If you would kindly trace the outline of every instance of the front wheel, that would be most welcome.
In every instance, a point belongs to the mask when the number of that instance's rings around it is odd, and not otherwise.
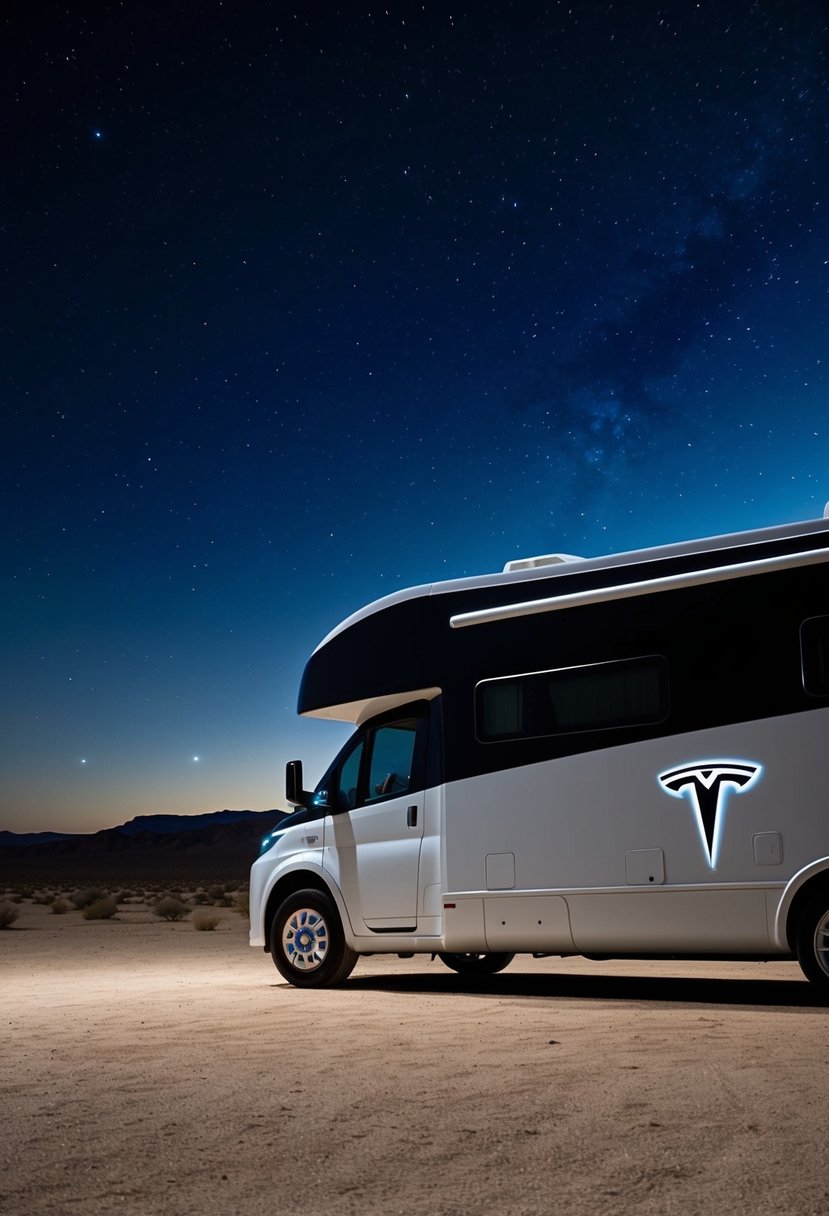
[[[287,897],[279,907],[273,920],[270,933],[270,949],[275,966],[290,983],[299,987],[331,987],[342,983],[354,968],[359,956],[347,945],[336,905],[326,892],[309,889],[296,892]]]
[[[514,953],[440,953],[439,957],[445,965],[459,974],[466,976],[482,976],[496,974],[508,966],[515,957]]]
[[[804,974],[820,991],[824,997],[829,997],[829,891],[825,890],[809,900],[798,922],[796,940],[796,949],[798,961]]]

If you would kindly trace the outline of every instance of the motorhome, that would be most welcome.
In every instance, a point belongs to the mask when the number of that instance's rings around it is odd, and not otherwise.
[[[304,790],[300,761],[287,765],[287,796],[296,809],[266,840],[250,874],[251,945],[269,951],[280,973],[296,986],[331,986],[346,979],[361,954],[437,955],[458,973],[495,973],[520,953],[596,958],[797,959],[808,979],[829,996],[829,793],[829,518],[588,559],[561,554],[510,562],[501,573],[413,587],[372,603],[337,626],[310,655],[299,690],[299,714],[351,722],[356,729],[312,792]]]

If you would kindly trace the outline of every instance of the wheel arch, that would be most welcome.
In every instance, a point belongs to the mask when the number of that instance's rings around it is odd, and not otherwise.
[[[785,889],[780,901],[775,918],[774,937],[777,944],[788,948],[793,955],[796,951],[796,941],[797,927],[803,909],[819,889],[829,892],[829,857],[824,857],[810,864],[793,876]]]
[[[287,897],[297,891],[304,889],[318,890],[328,895],[335,902],[347,944],[353,948],[353,936],[350,923],[342,896],[338,888],[317,870],[305,867],[291,870],[279,876],[270,891],[266,901],[263,926],[265,943],[264,950],[269,950],[271,925],[278,908]]]

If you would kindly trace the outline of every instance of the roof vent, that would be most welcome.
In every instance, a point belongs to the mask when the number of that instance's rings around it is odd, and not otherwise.
[[[504,573],[537,568],[571,562],[585,560],[578,556],[567,554],[549,554],[508,561],[504,567]]]

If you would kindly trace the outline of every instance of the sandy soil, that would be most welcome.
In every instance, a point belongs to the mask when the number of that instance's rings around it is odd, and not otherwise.
[[[45,1213],[126,1214],[415,1214],[529,1216],[554,1213],[829,1213],[829,1167],[825,1150],[829,1092],[829,1010],[820,1006],[795,965],[644,964],[522,959],[484,984],[460,980],[435,960],[364,959],[343,989],[308,993],[286,986],[265,954],[246,946],[247,923],[228,909],[215,933],[154,921],[146,909],[129,906],[114,921],[90,922],[26,903],[16,925],[0,934],[0,1211],[29,1216]]]

